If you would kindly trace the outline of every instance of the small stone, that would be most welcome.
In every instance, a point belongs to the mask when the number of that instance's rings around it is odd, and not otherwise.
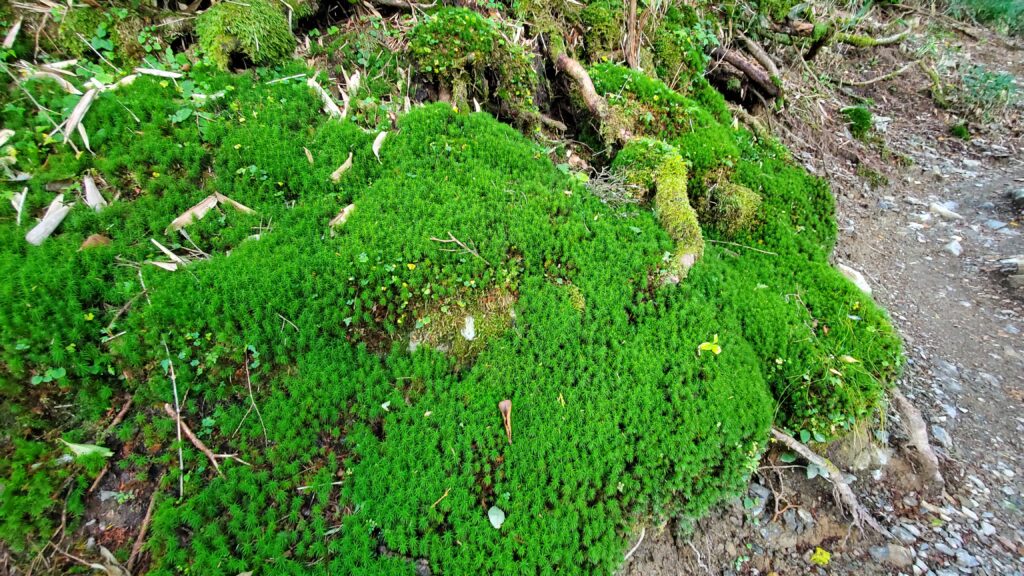
[[[464,327],[460,330],[460,334],[468,341],[474,340],[476,336],[475,324],[475,320],[473,316],[465,316]]]
[[[980,533],[986,537],[990,537],[996,534],[997,530],[993,525],[987,522],[982,522],[981,524]]]
[[[985,221],[984,225],[988,228],[992,230],[999,230],[1006,227],[1008,223],[993,219],[990,219]]]
[[[949,450],[952,446],[952,439],[946,430],[940,426],[935,425],[931,427],[932,436],[946,449]]]
[[[863,292],[868,295],[872,295],[872,289],[862,273],[842,263],[837,263],[836,266],[840,273],[852,282]]]
[[[876,561],[888,564],[894,567],[901,568],[906,568],[912,566],[914,561],[913,554],[911,550],[903,546],[894,544],[890,544],[886,546],[877,546],[869,548],[869,553]]]
[[[942,542],[935,543],[935,549],[939,552],[947,556],[955,556],[956,552],[950,547],[946,544]]]
[[[962,255],[963,249],[959,241],[954,240],[944,245],[943,249],[954,256],[958,257]]]
[[[961,511],[964,515],[970,519],[975,522],[979,521],[978,515],[971,509],[966,507],[962,507]]]
[[[956,559],[957,565],[966,568],[974,568],[980,566],[980,561],[965,550],[959,550],[956,554]]]
[[[913,544],[917,539],[912,533],[903,526],[898,526],[892,529],[893,535],[902,542],[906,544]]]
[[[963,218],[961,215],[942,205],[937,203],[931,203],[929,206],[930,211],[940,217],[949,220],[962,220]]]

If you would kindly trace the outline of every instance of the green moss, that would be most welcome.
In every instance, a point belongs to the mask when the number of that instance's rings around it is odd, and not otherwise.
[[[624,174],[626,182],[644,189],[654,189],[654,208],[660,223],[676,244],[668,266],[668,272],[673,281],[677,282],[686,277],[687,272],[703,254],[704,244],[696,212],[690,204],[687,192],[687,167],[678,151],[661,141],[642,138],[632,142],[621,150],[614,160],[613,167]]]
[[[863,139],[870,134],[873,127],[871,111],[865,106],[859,105],[843,108],[841,111],[846,118],[848,126],[852,135],[856,138]]]
[[[37,216],[53,197],[43,183],[93,170],[121,198],[99,214],[76,206],[54,236],[37,248],[23,242],[27,225],[0,218],[0,425],[15,442],[0,447],[4,540],[36,552],[60,520],[62,498],[46,498],[65,476],[72,478],[68,526],[82,519],[81,500],[97,471],[81,463],[53,468],[62,449],[40,439],[62,430],[70,441],[91,442],[127,396],[145,408],[173,402],[167,360],[173,361],[184,417],[214,452],[239,454],[249,465],[223,460],[221,477],[187,440],[181,499],[174,419],[137,409],[114,433],[122,441],[115,466],[129,475],[167,469],[148,541],[151,574],[233,574],[271,565],[275,574],[414,573],[414,559],[424,559],[434,573],[609,573],[618,568],[638,522],[699,514],[743,489],[767,442],[771,425],[835,435],[874,410],[899,366],[899,342],[883,312],[828,265],[837,231],[828,185],[792,163],[779,146],[758,144],[742,130],[730,130],[707,106],[654,85],[627,88],[615,105],[659,115],[666,125],[640,124],[668,142],[642,141],[615,160],[655,189],[655,211],[603,203],[550,162],[544,148],[486,114],[458,114],[442,103],[417,108],[400,118],[375,157],[373,136],[349,121],[328,120],[301,79],[267,84],[267,74],[225,75],[198,64],[177,84],[141,76],[133,85],[99,95],[88,116],[95,156],[41,142],[49,122],[35,107],[16,100],[0,111],[5,126],[16,130],[20,169],[33,173],[26,215]],[[703,180],[678,144],[702,130],[729,140],[732,183],[761,193],[760,226],[739,230],[734,241],[761,252],[709,242],[683,283],[663,287],[658,274],[692,223],[683,215],[666,219]],[[189,238],[205,253],[179,272],[119,265],[163,258],[151,238],[184,255],[191,243],[166,229],[170,220],[215,191],[247,205],[254,215],[218,208],[188,227]],[[427,345],[409,353],[407,338],[425,318],[455,328],[465,310],[477,317],[478,346],[443,354]],[[60,110],[66,95],[44,83],[28,82],[25,87],[47,108]],[[328,221],[349,203],[358,208],[335,235],[327,234]],[[504,398],[513,401],[511,445],[496,406]],[[82,239],[100,231],[112,238],[109,246],[79,252]],[[507,522],[496,531],[486,519],[490,505],[505,510]],[[329,176],[352,152],[353,166],[336,185]],[[721,354],[696,354],[717,333]],[[52,414],[32,408],[68,403],[76,410]],[[184,106],[195,107],[188,122],[171,122]],[[309,71],[297,65],[273,72],[285,76]],[[706,226],[705,238],[720,239],[725,231]],[[198,103],[186,89],[215,96]]]
[[[653,30],[649,30],[648,34],[652,39],[654,58],[658,78],[681,93],[687,94],[694,83],[701,81],[708,61],[707,51],[717,40],[707,21],[699,17],[695,8],[687,6],[669,8]]]
[[[588,61],[599,61],[612,59],[614,53],[619,50],[625,28],[625,16],[622,2],[607,0],[588,3],[580,13],[580,19],[585,29],[584,36],[585,49]]]
[[[782,22],[795,6],[799,4],[798,0],[757,0],[758,12],[776,22]]]
[[[110,35],[109,22],[102,10],[89,7],[68,9],[60,23],[57,33],[57,50],[71,57],[79,57],[93,55],[88,43],[97,35],[97,31],[102,29],[104,36]],[[111,35],[110,39],[116,47],[119,39]]]
[[[659,138],[675,146],[684,159],[690,162],[694,176],[701,176],[715,167],[733,162],[740,154],[733,131],[720,121],[729,114],[720,96],[714,97],[703,87],[696,93],[702,100],[688,98],[670,89],[664,83],[624,67],[612,64],[599,64],[591,68],[590,72],[598,92],[606,97],[610,105],[630,122],[636,133]]]
[[[220,2],[204,12],[196,19],[196,33],[199,44],[205,54],[219,67],[226,70],[234,54],[241,54],[257,65],[273,64],[287,58],[295,48],[295,39],[290,30],[286,16],[267,0],[248,0],[245,4],[234,2]]]
[[[704,186],[697,202],[697,208],[701,221],[716,228],[729,237],[736,237],[740,232],[750,230],[757,224],[762,201],[761,196],[747,187],[730,181],[729,174],[727,170],[718,170],[705,178]]]
[[[432,14],[415,27],[410,34],[409,54],[417,69],[427,78],[449,92],[453,103],[461,109],[468,110],[473,99],[498,102],[518,111],[535,110],[532,99],[536,80],[530,56],[519,46],[506,40],[495,22],[475,12],[461,8],[443,8]]]
[[[950,133],[954,136],[963,140],[970,140],[971,136],[966,122],[960,122],[950,126]]]

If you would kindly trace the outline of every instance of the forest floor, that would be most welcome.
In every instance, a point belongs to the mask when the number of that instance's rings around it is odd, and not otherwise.
[[[907,365],[899,386],[924,415],[945,479],[945,494],[929,499],[923,493],[895,411],[830,451],[834,461],[857,478],[852,485],[864,503],[896,537],[891,542],[876,534],[851,529],[827,482],[806,479],[804,467],[764,462],[745,499],[718,506],[687,535],[674,525],[652,528],[622,571],[629,575],[705,574],[986,574],[1024,574],[1024,328],[1024,290],[1008,286],[996,270],[995,261],[1024,252],[1024,212],[1010,203],[1009,194],[1024,187],[1024,130],[1018,117],[994,123],[968,142],[949,135],[952,117],[933,103],[928,76],[915,67],[897,78],[844,92],[806,94],[792,108],[814,110],[808,121],[788,112],[772,129],[810,170],[829,179],[836,197],[840,234],[834,259],[864,273],[878,301],[889,310],[905,341]],[[1002,70],[1024,80],[1024,46],[971,28],[945,37],[941,45],[963,63]],[[875,78],[912,61],[906,51],[884,48],[869,52],[846,51],[845,73],[862,68],[863,78]],[[872,99],[877,131],[869,143],[857,141],[846,130],[839,110],[855,95]],[[831,555],[827,567],[818,567],[809,560],[819,546]],[[932,202],[954,211],[961,219],[939,216]]]

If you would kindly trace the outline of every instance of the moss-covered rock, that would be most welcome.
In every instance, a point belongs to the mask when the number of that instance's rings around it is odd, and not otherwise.
[[[413,29],[410,34],[409,55],[418,72],[444,92],[442,99],[447,99],[461,109],[468,110],[473,99],[485,102],[492,101],[508,107],[513,112],[534,111],[533,97],[536,80],[531,58],[522,47],[508,41],[499,30],[497,23],[475,12],[461,8],[443,8],[432,14]]]
[[[200,46],[205,54],[220,68],[225,70],[230,66],[232,55],[241,54],[254,64],[261,65],[271,64],[287,58],[294,50],[296,41],[291,32],[285,15],[268,0],[247,0],[244,4],[237,2],[221,2],[202,13],[196,21],[196,32]]]
[[[589,4],[580,13],[581,22],[584,28],[584,40],[587,60],[594,62],[613,59],[614,52],[619,50],[625,29],[625,18],[622,1],[600,0]]]
[[[67,10],[57,29],[56,49],[62,54],[75,58],[92,53],[88,43],[99,34],[107,38],[116,46],[119,39],[110,28],[108,19],[102,10],[90,7],[72,8]]]
[[[629,143],[616,157],[613,166],[624,175],[625,181],[641,189],[654,190],[654,208],[661,225],[675,242],[675,248],[668,264],[669,281],[677,282],[686,277],[688,271],[703,254],[704,244],[697,213],[691,205],[687,193],[687,171],[685,162],[675,148],[663,142],[646,138],[642,138]]]
[[[714,227],[727,236],[735,236],[741,232],[752,229],[757,223],[762,200],[760,195],[746,186],[731,181],[729,171],[720,169],[705,177],[703,189],[696,202],[696,208],[702,222]]]

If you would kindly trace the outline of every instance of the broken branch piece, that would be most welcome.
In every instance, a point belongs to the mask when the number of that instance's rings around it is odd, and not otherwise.
[[[255,213],[252,209],[219,193],[214,193],[201,201],[173,220],[165,230],[165,234],[173,231],[177,231],[201,219],[214,207],[219,203],[230,206],[236,210],[249,214]]]
[[[70,211],[72,204],[65,205],[63,202],[64,194],[59,194],[50,204],[44,216],[40,222],[26,234],[26,239],[30,244],[38,246],[53,233]]]
[[[498,407],[502,417],[504,426],[509,444],[512,445],[512,436],[511,417],[512,405],[511,400],[506,399],[499,402]]]

